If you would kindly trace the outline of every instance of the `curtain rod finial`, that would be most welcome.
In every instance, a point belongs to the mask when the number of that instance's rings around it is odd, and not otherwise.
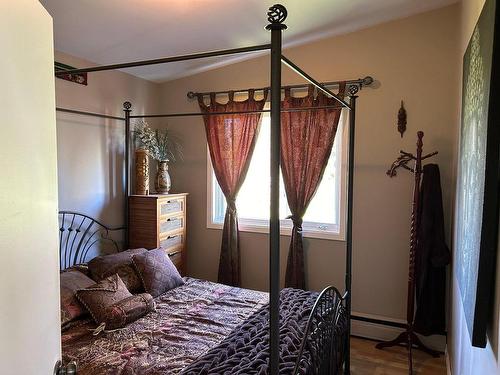
[[[367,77],[363,78],[362,83],[363,86],[367,86],[371,85],[374,81],[373,77],[369,76],[365,76]]]
[[[187,93],[187,97],[190,99],[194,99],[196,96],[196,94],[194,92],[190,91]]]
[[[350,85],[348,88],[349,96],[354,96],[358,93],[359,89],[359,86],[357,85]]]

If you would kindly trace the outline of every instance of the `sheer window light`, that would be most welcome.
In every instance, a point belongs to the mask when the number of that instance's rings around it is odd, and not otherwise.
[[[347,117],[343,110],[339,123],[332,151],[320,185],[303,218],[303,236],[308,237],[340,240],[344,240],[346,200],[346,162],[347,158],[346,123]],[[270,201],[269,195],[270,181],[270,113],[263,113],[261,127],[246,178],[238,194],[236,202],[240,231],[260,232],[264,233],[268,232],[269,209]],[[213,171],[209,155],[207,150],[208,164],[207,178],[208,182],[207,228],[222,228],[226,207],[225,197],[220,189]],[[289,210],[282,178],[280,178],[280,203],[281,233],[286,235],[291,233],[292,223],[287,217],[291,214]]]

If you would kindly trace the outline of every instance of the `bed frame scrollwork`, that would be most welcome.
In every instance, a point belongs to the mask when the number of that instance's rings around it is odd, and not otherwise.
[[[119,247],[117,240],[112,237],[112,232],[121,231],[126,227],[114,227],[108,226],[93,218],[85,214],[72,211],[59,211],[59,243],[60,269],[63,270],[78,264],[86,263],[89,259],[94,257],[99,253],[104,253],[119,252]]]
[[[347,328],[349,320],[345,306],[345,294],[343,297],[336,288],[332,286],[328,286],[319,294],[313,307],[306,325],[305,333],[300,348],[293,375],[333,375],[342,374],[345,351],[348,342],[347,333]]]

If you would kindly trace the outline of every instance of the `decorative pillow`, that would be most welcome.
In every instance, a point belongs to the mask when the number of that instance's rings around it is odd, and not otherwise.
[[[77,297],[90,313],[95,322],[99,324],[107,321],[107,309],[116,303],[132,296],[118,274],[114,274],[84,289],[79,289],[76,293]]]
[[[147,293],[143,293],[134,295],[118,302],[108,308],[106,312],[105,329],[115,329],[123,327],[127,324],[136,320],[155,309],[155,303],[152,296]]]
[[[156,297],[176,287],[185,284],[177,269],[166,253],[162,248],[152,250],[132,256],[133,263],[140,277],[145,290],[154,297]]]
[[[83,273],[75,269],[68,269],[60,273],[60,295],[61,325],[63,326],[72,321],[87,313],[83,305],[78,300],[76,296],[77,290],[93,285],[95,282]]]
[[[143,291],[142,284],[133,266],[131,257],[135,254],[139,254],[148,251],[142,247],[138,249],[132,249],[117,253],[108,255],[95,257],[88,264],[91,276],[96,282],[114,274],[118,274],[130,292],[134,293]]]

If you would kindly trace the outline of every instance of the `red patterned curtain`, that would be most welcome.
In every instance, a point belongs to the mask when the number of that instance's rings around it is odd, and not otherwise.
[[[314,87],[310,86],[306,97],[295,98],[291,96],[289,89],[285,90],[285,98],[282,104],[283,109],[336,106],[336,108],[299,111],[282,113],[281,128],[281,166],[288,204],[292,213],[293,228],[286,269],[285,286],[305,289],[305,282],[304,259],[302,237],[302,224],[304,214],[320,183],[331,152],[342,108],[335,99],[330,98],[321,93],[314,95]],[[345,83],[341,83],[338,96],[343,99],[345,91]]]
[[[239,190],[245,178],[258,135],[261,113],[240,113],[229,115],[203,115],[207,140],[214,172],[220,187],[226,199],[227,205],[224,222],[219,266],[218,281],[227,285],[240,286],[241,282],[240,269],[240,255],[238,223],[235,201]],[[201,95],[197,97],[202,113],[255,111],[263,109],[267,96],[266,91],[263,100],[255,100],[253,90],[249,90],[248,99],[244,101],[234,101],[234,93],[229,92],[229,101],[225,104],[217,103],[214,92],[210,94],[210,104],[206,106]]]

